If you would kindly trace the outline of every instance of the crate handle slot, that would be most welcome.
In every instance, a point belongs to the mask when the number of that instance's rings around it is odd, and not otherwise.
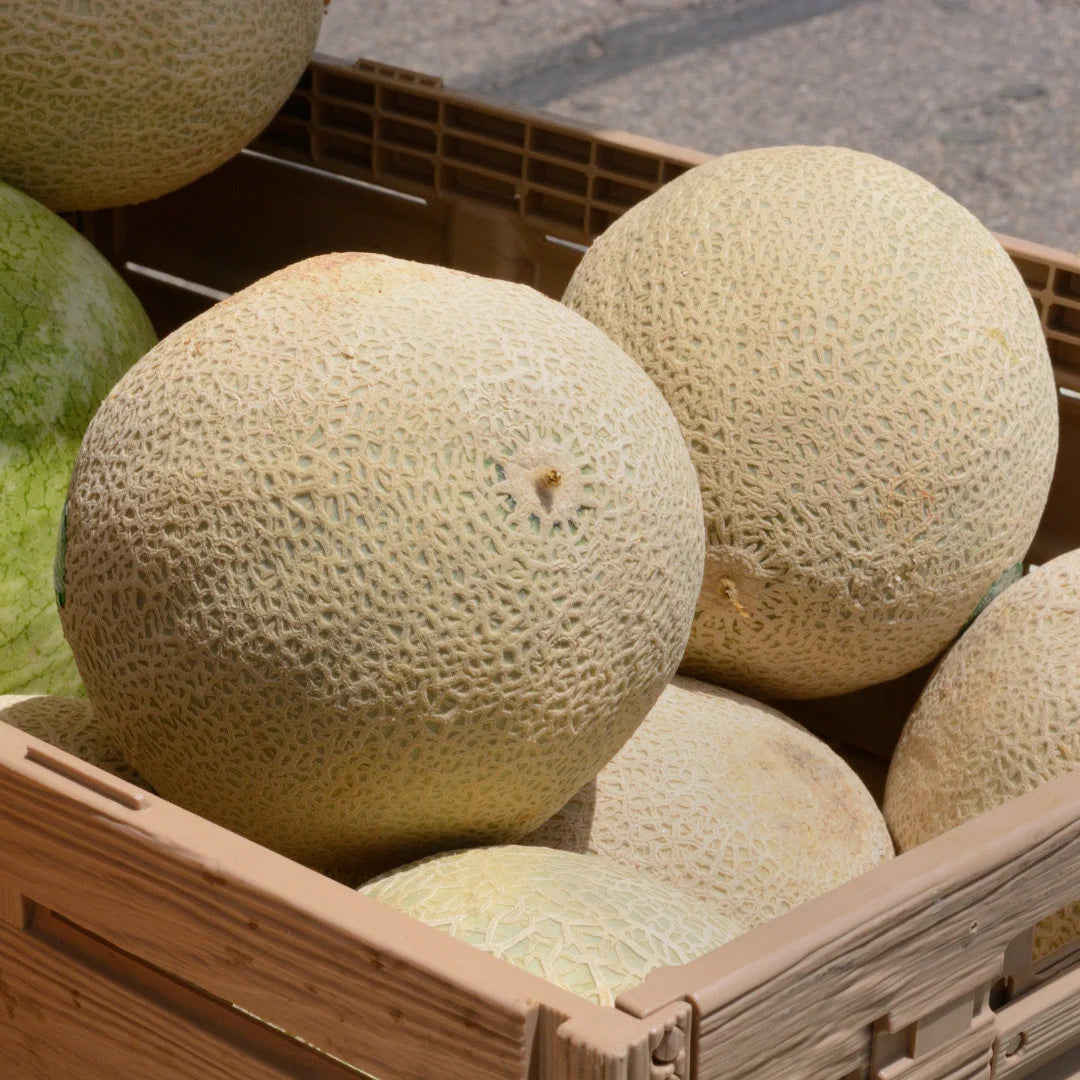
[[[26,760],[74,782],[95,793],[111,800],[128,809],[137,811],[145,809],[149,806],[149,799],[144,793],[123,788],[105,777],[86,771],[84,765],[74,763],[37,746],[29,746],[25,754]]]

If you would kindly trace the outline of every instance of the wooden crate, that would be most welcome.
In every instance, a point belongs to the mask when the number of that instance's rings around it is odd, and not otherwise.
[[[610,1008],[593,1005],[0,723],[0,1080],[338,1080],[368,1074],[383,1080],[518,1078],[522,1080],[965,1080],[1080,1077],[1080,952],[1068,949],[1031,965],[1031,927],[1080,893],[1080,774],[1070,775],[965,824],[688,964],[657,970]],[[162,334],[253,279],[298,259],[327,250],[374,250],[524,282],[557,297],[588,242],[621,212],[705,155],[445,91],[436,79],[378,65],[317,58],[276,120],[249,149],[208,177],[151,204],[74,217],[133,285]],[[1061,449],[1050,501],[1029,559],[1039,563],[1080,543],[1080,259],[1002,236],[1039,308],[1060,389]],[[869,772],[880,774],[925,671],[845,699],[807,705],[799,715],[823,734],[859,746],[853,715],[871,699],[893,720],[860,746]]]

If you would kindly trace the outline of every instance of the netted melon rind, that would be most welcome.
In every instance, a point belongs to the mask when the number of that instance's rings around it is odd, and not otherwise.
[[[316,45],[324,9],[322,0],[122,0],[96,0],[81,4],[0,0],[0,39],[5,45],[4,63],[0,67],[0,177],[57,211],[88,210],[140,202],[165,194],[209,172],[241,150],[267,125],[296,85]]]
[[[619,994],[639,983],[655,967],[684,964],[738,936],[744,930],[738,919],[713,911],[669,885],[598,856],[517,845],[508,845],[439,854],[387,874],[361,887],[360,892],[601,1005],[612,1005]]]
[[[605,330],[647,369],[678,415],[701,480],[709,543],[701,600],[682,672],[772,700],[830,696],[891,679],[931,661],[949,644],[998,575],[1025,555],[1043,511],[1055,462],[1058,420],[1053,374],[1037,312],[1019,273],[1000,244],[968,211],[925,180],[889,161],[843,148],[791,146],[733,152],[689,170],[618,218],[589,248],[568,285],[563,301]]]
[[[118,733],[124,752],[162,795],[311,865],[374,869],[446,847],[514,840],[550,815],[616,752],[654,703],[683,655],[701,578],[704,540],[697,480],[671,410],[640,368],[585,320],[527,287],[373,255],[320,255],[273,274],[188,323],[144,357],[104,402],[83,440],[69,495],[63,623],[90,695]]]
[[[658,877],[753,927],[890,859],[895,852],[882,813],[853,769],[820,739],[783,714],[742,695],[692,679],[676,677],[632,737],[602,771],[558,813],[522,841],[568,850],[594,852]]]

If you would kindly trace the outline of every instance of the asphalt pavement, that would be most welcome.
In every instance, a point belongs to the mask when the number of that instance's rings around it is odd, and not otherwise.
[[[953,195],[995,231],[1075,252],[1080,246],[1080,0],[485,0],[331,0],[318,51],[348,60],[363,57],[442,77],[447,86],[716,154],[740,148],[791,143],[830,143],[870,151],[910,167]]]

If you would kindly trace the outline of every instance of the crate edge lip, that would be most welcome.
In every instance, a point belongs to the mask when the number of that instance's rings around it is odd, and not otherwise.
[[[835,939],[838,927],[860,925],[868,914],[888,914],[900,900],[926,896],[928,904],[949,893],[959,881],[976,881],[984,871],[1008,864],[1018,854],[1049,841],[1080,818],[1080,770],[1075,770],[984,812],[755,928],[699,959],[660,972],[704,969],[706,958],[738,954],[747,940],[759,946],[772,927],[781,926],[787,958],[810,956],[822,943]],[[279,897],[276,887],[292,874],[328,881],[327,894],[315,903],[292,887],[286,899],[310,917],[336,919],[342,912],[329,901],[347,887],[155,794],[151,795],[108,772],[33,737],[0,719],[0,769],[14,770],[58,800],[82,802],[88,811],[127,832],[136,832],[199,865],[210,867],[222,877]],[[640,1018],[650,1014],[637,1009],[640,987],[624,993],[614,1007],[594,1006],[572,994],[591,1009],[627,1011]],[[71,777],[80,772],[103,786],[131,791],[134,805],[124,804]],[[26,751],[35,748],[70,764],[65,774],[43,769]],[[222,864],[222,850],[253,855],[255,862]],[[529,991],[548,983],[522,971],[527,983],[523,997],[532,1000]],[[389,917],[393,924],[412,927],[417,921],[396,912]],[[452,950],[472,958],[474,947],[458,941]],[[451,961],[446,966],[446,977],[453,979],[461,972]],[[725,971],[724,981],[738,978],[742,966]],[[376,949],[380,943],[361,934],[357,937]],[[758,947],[749,951],[773,964]],[[441,942],[428,927],[421,935]],[[502,961],[494,961],[515,973],[520,970]],[[673,997],[655,1007],[685,998]]]

